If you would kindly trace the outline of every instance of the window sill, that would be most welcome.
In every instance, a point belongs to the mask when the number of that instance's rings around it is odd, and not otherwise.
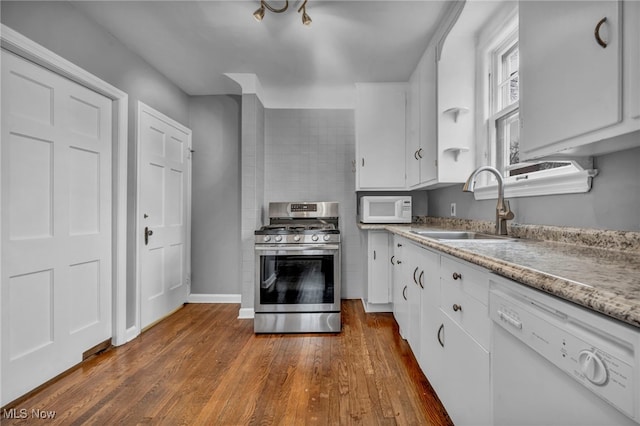
[[[559,174],[552,174],[545,176],[539,176],[534,178],[530,176],[526,179],[510,181],[505,182],[505,198],[511,198],[561,194],[576,193],[584,193],[589,192],[591,188],[592,178],[597,175],[597,170],[591,169]],[[475,200],[497,199],[497,184],[495,182],[485,186],[476,186],[474,193]]]

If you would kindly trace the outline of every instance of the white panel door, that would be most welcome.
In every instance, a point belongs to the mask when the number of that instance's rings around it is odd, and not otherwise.
[[[17,56],[2,50],[2,145],[1,149],[2,213],[2,406],[81,361],[83,352],[111,337],[112,264],[111,189],[112,103],[109,99]]]
[[[188,263],[189,248],[187,242],[189,218],[190,164],[191,131],[160,113],[143,104],[139,104],[138,118],[139,182],[138,236],[140,281],[140,327],[144,328],[169,314],[185,302],[189,292],[188,279],[189,270]]]

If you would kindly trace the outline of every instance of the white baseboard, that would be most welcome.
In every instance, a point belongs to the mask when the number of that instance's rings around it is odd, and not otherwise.
[[[253,319],[254,317],[254,309],[252,308],[241,308],[239,311],[238,319]]]
[[[393,305],[392,303],[382,304],[376,304],[368,303],[365,299],[361,299],[365,312],[366,313],[374,313],[393,312]]]
[[[187,303],[241,303],[241,294],[190,294],[187,299]]]
[[[137,326],[133,326],[127,329],[126,330],[126,343],[130,342],[131,341],[137,337],[140,333],[140,331]]]

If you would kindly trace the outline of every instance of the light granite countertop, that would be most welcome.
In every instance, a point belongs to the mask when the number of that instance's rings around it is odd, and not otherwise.
[[[495,224],[487,222],[425,218],[420,218],[421,223],[408,225],[382,225],[358,224],[361,230],[383,229],[407,238],[423,246],[432,248],[485,268],[497,274],[564,299],[640,328],[640,233],[511,224],[509,234],[518,238],[502,241],[454,240],[437,240],[414,234],[411,230],[472,230],[491,233]]]

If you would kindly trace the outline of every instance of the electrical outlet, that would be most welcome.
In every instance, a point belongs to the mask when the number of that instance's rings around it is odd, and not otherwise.
[[[453,217],[457,216],[456,215],[456,203],[451,203],[450,206],[450,215]]]

